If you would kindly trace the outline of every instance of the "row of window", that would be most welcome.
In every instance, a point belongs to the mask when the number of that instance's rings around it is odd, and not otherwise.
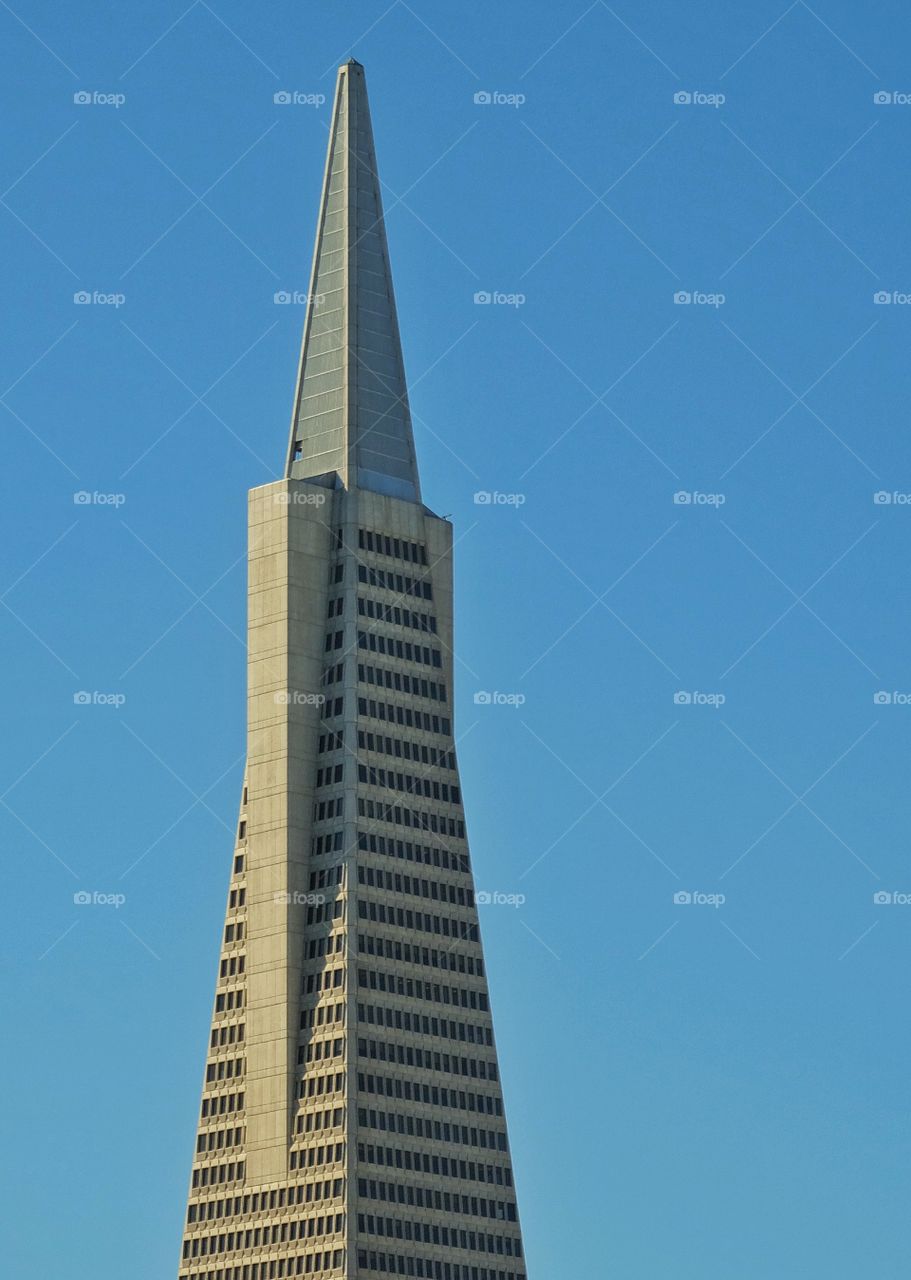
[[[359,1072],[356,1079],[360,1093],[382,1096],[434,1106],[502,1117],[503,1112],[500,1096],[473,1093],[462,1090],[428,1084],[398,1077],[388,1077]]]
[[[385,1062],[407,1067],[496,1082],[498,1078],[497,1063],[428,1050],[413,1045],[373,1040],[359,1037],[357,1044],[360,1059]]]
[[[358,816],[393,824],[463,839],[465,835],[464,821],[460,818],[408,809],[398,805],[392,805],[359,796],[357,802]]]
[[[332,1004],[320,1004],[301,1011],[300,1018],[300,1026],[301,1030],[344,1022],[344,1014],[345,1006],[343,1002]]]
[[[313,836],[311,842],[311,852],[313,856],[321,856],[329,853],[342,851],[344,842],[343,831],[339,831]]]
[[[183,1259],[209,1256],[254,1248],[274,1246],[281,1243],[339,1234],[344,1231],[345,1215],[342,1213],[296,1220],[264,1227],[253,1227],[210,1236],[197,1236],[183,1242]]]
[[[451,721],[446,717],[391,703],[378,702],[373,699],[358,697],[358,711],[359,715],[412,728],[420,729],[447,737],[451,736]]]
[[[307,925],[323,923],[333,920],[344,920],[344,903],[340,898],[332,902],[327,902],[307,907],[306,920]]]
[[[474,906],[474,896],[472,890],[459,885],[454,885],[433,881],[358,863],[358,883],[397,893],[401,893],[468,908]]]
[[[320,735],[318,741],[318,753],[322,753],[335,750],[340,749],[344,746],[344,735],[342,730],[339,730]]]
[[[357,636],[359,648],[401,660],[438,668],[442,668],[442,656],[439,650],[396,638],[384,636],[373,631],[368,632],[358,631]]]
[[[460,790],[458,786],[422,776],[411,775],[375,766],[358,763],[358,780],[364,784],[384,788],[441,802],[456,804],[461,804]]]
[[[517,1237],[503,1236],[425,1222],[416,1222],[370,1214],[358,1214],[358,1233],[430,1244],[468,1251],[518,1257],[522,1256],[521,1242]]]
[[[451,750],[437,748],[389,736],[358,730],[357,741],[359,749],[392,756],[451,770],[455,768],[455,756]]]
[[[242,1180],[245,1175],[245,1162],[242,1160],[218,1165],[198,1167],[193,1169],[191,1184],[194,1189]]]
[[[403,1183],[378,1181],[372,1179],[358,1178],[358,1194],[364,1198],[464,1216],[487,1218],[498,1221],[517,1222],[516,1203],[509,1201],[500,1201]]]
[[[368,597],[357,595],[357,611],[359,616],[366,617],[393,625],[405,627],[426,633],[437,634],[437,620],[432,614],[421,613],[395,605],[388,605]]]
[[[345,1152],[345,1143],[335,1143],[320,1146],[300,1149],[292,1148],[289,1157],[289,1169],[308,1169],[326,1164],[338,1163],[344,1160]]]
[[[336,954],[344,952],[344,935],[340,933],[336,935],[323,935],[309,939],[307,946],[306,959],[317,959],[329,954]]]
[[[464,922],[445,916],[432,915],[419,911],[376,902],[372,900],[359,899],[357,905],[360,919],[407,929],[413,931],[428,932],[465,941],[477,942],[479,938],[478,924],[471,922]]]
[[[313,817],[314,821],[320,821],[334,818],[342,816],[343,808],[343,796],[339,796],[324,800],[319,800],[314,803]]]
[[[343,763],[322,767],[317,770],[316,777],[316,786],[318,787],[337,784],[343,782]]]
[[[380,938],[368,934],[358,933],[358,949],[360,953],[381,957],[403,963],[432,967],[480,977],[484,976],[484,966],[481,958],[450,951],[440,951],[393,938]]]
[[[422,544],[365,529],[358,528],[358,544],[361,549],[391,557],[403,559],[421,565],[428,565],[426,549]]]
[[[426,981],[404,977],[398,973],[388,973],[382,970],[372,970],[358,969],[358,983],[361,988],[383,991],[396,996],[465,1008],[469,1008],[485,1012],[489,1011],[489,1000],[486,992],[465,988],[444,986]]]
[[[209,1153],[243,1145],[245,1131],[243,1126],[217,1130],[208,1130],[198,1135],[196,1149],[197,1154]]]
[[[243,1110],[245,1094],[242,1092],[210,1096],[203,1098],[201,1108],[201,1119],[213,1116],[229,1114]]]
[[[282,1280],[286,1277],[309,1275],[341,1268],[344,1262],[344,1249],[321,1251],[287,1259],[248,1263],[211,1270],[182,1272],[181,1280]],[[510,1276],[507,1280],[515,1280]]]
[[[360,1108],[358,1112],[359,1127],[432,1140],[436,1143],[444,1142],[504,1152],[508,1149],[505,1132],[473,1127],[414,1115]],[[495,1183],[512,1187],[511,1171],[508,1167],[490,1165],[416,1152],[402,1152],[398,1148],[358,1147],[359,1159],[372,1163],[410,1169],[467,1180]],[[410,1164],[404,1164],[404,1156],[411,1160]],[[424,1160],[432,1162],[428,1167]]]
[[[526,1280],[525,1271],[517,1272],[493,1268],[472,1266],[426,1258],[364,1249],[358,1249],[358,1270],[413,1277],[419,1280]],[[215,1280],[223,1280],[220,1275]]]
[[[245,1063],[245,1058],[237,1058],[208,1063],[206,1070],[206,1083],[236,1078],[243,1074]]]
[[[297,1134],[303,1134],[341,1126],[344,1120],[344,1108],[337,1107],[333,1109],[314,1112],[306,1112],[297,1116],[295,1130]]]
[[[244,991],[241,987],[217,994],[215,1000],[215,1012],[218,1013],[242,1008],[244,1004]]]
[[[364,1165],[382,1165],[389,1169],[404,1169],[421,1174],[433,1174],[438,1178],[456,1178],[466,1183],[493,1183],[502,1187],[512,1187],[512,1171],[502,1165],[482,1165],[472,1160],[452,1160],[447,1156],[432,1156],[427,1151],[405,1151],[398,1147],[376,1147],[371,1143],[359,1142],[357,1146],[357,1157]]]
[[[321,970],[315,973],[308,973],[304,979],[303,990],[304,994],[310,994],[333,988],[341,988],[344,984],[344,968],[329,970]]]
[[[493,1047],[492,1032],[490,1028],[383,1006],[364,1005],[359,1003],[357,1007],[358,1022],[416,1034]]]
[[[243,1043],[244,1039],[245,1026],[243,1023],[218,1026],[213,1028],[210,1034],[210,1048],[216,1048],[237,1043]]]
[[[407,595],[428,600],[434,599],[430,579],[414,579],[407,575],[359,564],[358,569],[358,581],[372,587],[396,592],[400,596]]]
[[[343,1056],[344,1050],[344,1038],[337,1038],[333,1040],[320,1040],[312,1041],[306,1045],[299,1046],[297,1060],[299,1065],[306,1063],[325,1061]]]
[[[232,1197],[189,1204],[187,1222],[205,1222],[282,1210],[298,1205],[336,1198],[342,1196],[344,1185],[341,1177],[321,1182],[310,1181],[289,1187],[249,1193]]]
[[[467,854],[448,850],[375,834],[371,832],[358,832],[358,849],[365,851],[454,871],[470,873],[470,862]]]
[[[222,960],[220,966],[220,979],[228,978],[244,974],[245,970],[245,954],[235,954]]]
[[[384,668],[359,663],[357,668],[359,683],[373,685],[443,703],[447,702],[447,691],[444,683],[413,676]]]
[[[300,1082],[298,1090],[298,1099],[308,1098],[336,1093],[343,1091],[345,1082],[344,1073],[338,1072],[324,1075],[307,1074]]]

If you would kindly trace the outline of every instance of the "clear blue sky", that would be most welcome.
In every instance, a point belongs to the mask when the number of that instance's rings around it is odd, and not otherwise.
[[[367,68],[426,499],[456,525],[460,753],[478,887],[527,899],[483,908],[485,936],[531,1278],[613,1275],[629,1280],[894,1280],[907,1274],[910,907],[911,597],[911,504],[874,495],[909,496],[911,74],[908,5],[818,1],[545,3],[242,4],[237,0],[105,5],[18,0],[0,7],[3,463],[1,834],[5,853],[4,1254],[9,1274],[111,1276],[158,1280],[175,1269],[244,748],[245,490],[276,477],[283,459],[302,309],[273,294],[306,290],[329,107],[273,102],[276,92],[331,97],[336,63],[353,53]],[[476,705],[477,691],[522,694],[523,705]],[[76,905],[78,892],[125,896],[123,904]],[[521,496],[522,502],[476,503],[477,491]],[[475,292],[525,297],[476,305]],[[73,303],[79,291],[125,301]],[[724,497],[676,504],[675,492]]]

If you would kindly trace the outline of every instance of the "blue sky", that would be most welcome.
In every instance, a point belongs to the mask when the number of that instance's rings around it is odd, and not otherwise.
[[[426,501],[454,521],[457,544],[457,732],[478,888],[526,899],[482,914],[530,1275],[747,1280],[904,1276],[908,1168],[911,673],[909,658],[911,249],[907,234],[911,133],[908,11],[898,0],[673,4],[417,3],[247,7],[234,0],[92,6],[17,2],[0,7],[2,394],[4,455],[0,832],[7,859],[3,1062],[8,1270],[73,1277],[159,1278],[175,1269],[244,747],[245,491],[281,469],[303,309],[274,295],[306,290],[335,65],[352,53],[366,65]],[[479,706],[478,691],[519,695]],[[77,906],[80,891],[118,899]]]

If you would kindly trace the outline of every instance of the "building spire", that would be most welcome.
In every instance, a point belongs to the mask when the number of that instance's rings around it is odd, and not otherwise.
[[[308,480],[336,473],[345,488],[361,488],[412,501],[420,501],[420,489],[363,66],[352,59],[339,67],[292,421],[287,476]]]

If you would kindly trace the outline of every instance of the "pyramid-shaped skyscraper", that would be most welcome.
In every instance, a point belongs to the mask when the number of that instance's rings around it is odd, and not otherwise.
[[[451,1280],[527,1280],[453,737],[452,528],[421,500],[363,68],[353,60],[339,68],[285,479],[251,490],[249,502],[248,749],[179,1272],[180,1280],[268,1280],[296,1276],[348,1280],[404,1276]]]

